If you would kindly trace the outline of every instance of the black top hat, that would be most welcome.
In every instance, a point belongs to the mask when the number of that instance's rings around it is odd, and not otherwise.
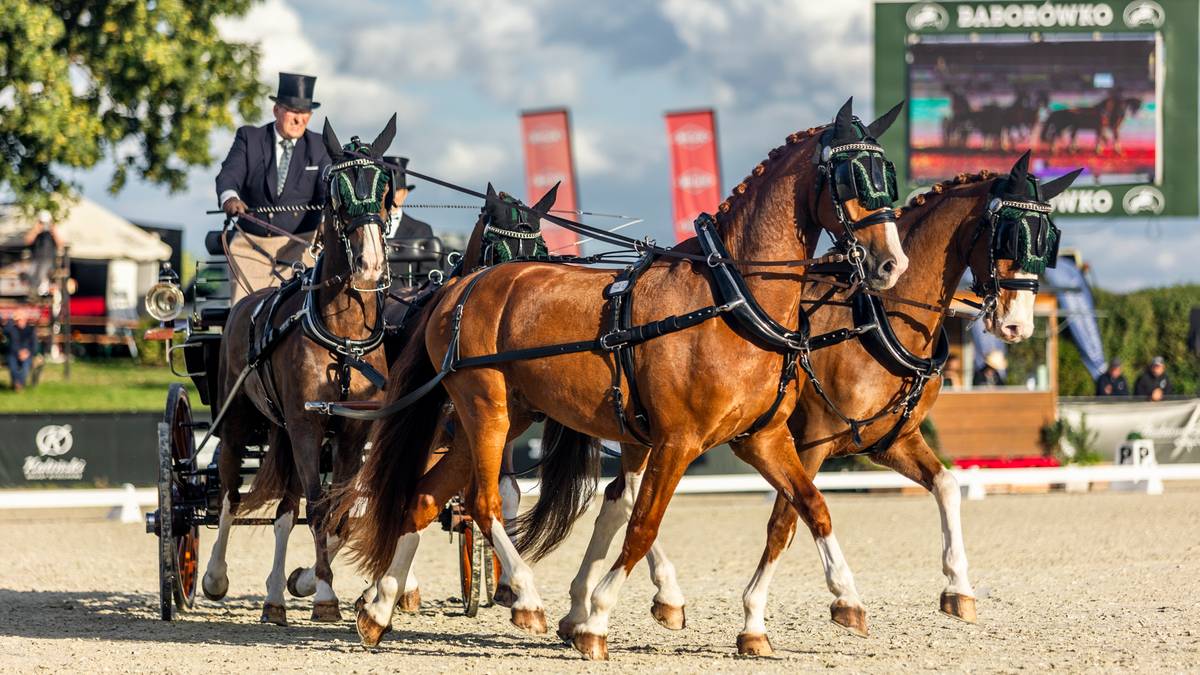
[[[415,185],[408,184],[408,180],[405,171],[410,158],[397,156],[384,156],[382,159],[390,164],[398,165],[400,169],[393,169],[393,183],[396,189],[403,189],[411,191],[415,189]]]
[[[288,108],[300,111],[309,111],[319,107],[320,103],[313,101],[312,98],[316,77],[312,76],[280,72],[277,96],[268,97],[273,101]]]

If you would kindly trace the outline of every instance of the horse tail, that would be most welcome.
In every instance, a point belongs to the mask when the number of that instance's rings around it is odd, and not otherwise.
[[[301,489],[295,463],[295,459],[286,431],[279,429],[271,436],[268,450],[264,453],[259,467],[254,476],[250,491],[241,499],[238,510],[243,513],[249,513],[261,508],[271,501],[284,498],[287,494],[300,495]]]
[[[416,493],[418,482],[424,473],[431,447],[449,393],[440,383],[411,405],[390,417],[377,420],[372,424],[369,435],[371,448],[357,476],[336,491],[332,498],[333,510],[328,521],[332,527],[346,527],[345,534],[354,560],[376,578],[383,576],[390,566],[404,524],[408,517],[408,505]],[[434,297],[419,315],[411,337],[390,371],[385,405],[390,404],[433,379],[437,374],[427,354],[423,337],[432,311],[440,298]]]
[[[515,545],[521,554],[535,561],[544,557],[554,550],[570,531],[574,523],[589,507],[596,489],[599,464],[599,444],[596,439],[568,428],[558,422],[547,419],[543,436],[544,459],[541,465],[541,484],[539,497],[534,507],[517,518],[518,538]]]

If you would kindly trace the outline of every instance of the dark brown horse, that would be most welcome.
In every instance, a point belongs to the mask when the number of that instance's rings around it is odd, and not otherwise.
[[[984,173],[959,176],[918,197],[898,215],[906,252],[924,263],[908,272],[892,290],[896,296],[932,307],[948,307],[968,265],[990,311],[982,319],[989,331],[1010,343],[1029,338],[1033,329],[1034,292],[1004,287],[1027,285],[1018,280],[1037,278],[1013,260],[996,258],[988,205],[996,196],[1005,196],[1010,186],[1024,186],[1029,156],[1027,152],[1007,176]],[[859,427],[859,443],[843,417],[864,420],[893,407],[910,391],[912,380],[896,373],[892,364],[859,341],[848,341],[817,351],[812,358],[812,370],[830,398],[827,402],[812,385],[805,388],[789,422],[800,458],[811,477],[828,457],[846,455],[874,447],[900,423],[893,413]],[[968,580],[959,513],[959,489],[955,479],[926,444],[918,428],[939,393],[942,378],[934,376],[919,397],[912,414],[894,434],[894,442],[868,457],[895,470],[929,489],[937,501],[943,525],[943,570],[949,582],[940,599],[942,611],[966,621],[975,621],[974,595]],[[764,655],[772,652],[765,628],[766,591],[781,555],[795,536],[797,512],[779,495],[771,518],[766,551],[743,597],[746,621],[738,640],[739,654]],[[586,556],[571,588],[572,609],[560,624],[560,634],[587,617],[588,600],[614,533],[625,524],[633,498],[626,486],[639,480],[642,467],[624,466],[625,474],[609,485]],[[945,314],[909,304],[884,300],[898,342],[910,353],[929,360],[934,352]],[[812,329],[816,335],[856,324],[844,293],[834,304],[813,314]],[[652,562],[651,576],[658,588],[655,604],[668,595],[679,607],[684,603],[671,566],[662,554]],[[1045,202],[1063,191],[1078,176],[1076,172],[1041,186],[1040,200]],[[818,282],[806,287],[805,300],[813,302],[823,295],[828,287]],[[1023,191],[1011,199],[1030,200]],[[995,295],[994,304],[985,297]]]
[[[369,424],[325,417],[304,411],[304,403],[313,400],[368,400],[382,397],[381,389],[371,378],[387,372],[383,349],[375,349],[381,336],[382,288],[386,288],[386,258],[382,233],[390,184],[381,165],[356,160],[343,163],[347,149],[381,158],[395,134],[395,116],[369,146],[355,140],[344,149],[327,120],[323,138],[333,161],[331,199],[318,234],[320,253],[312,276],[278,290],[266,289],[250,294],[232,308],[224,330],[220,356],[219,466],[222,506],[217,534],[202,585],[206,596],[217,601],[229,590],[225,554],[233,518],[278,499],[274,524],[275,552],[261,621],[286,625],[284,568],[287,541],[298,515],[300,498],[305,498],[309,528],[314,533],[316,560],[313,568],[295,570],[286,580],[287,590],[296,595],[315,595],[312,620],[340,621],[338,602],[332,588],[330,561],[340,544],[323,533],[328,506],[322,499],[323,446],[328,448],[335,485],[350,479],[358,468]],[[241,499],[239,470],[247,447],[265,442],[269,446],[248,496]],[[266,333],[280,333],[277,341],[259,340]],[[339,353],[330,346],[336,341],[346,353]]]
[[[615,439],[650,462],[621,557],[592,598],[592,615],[575,630],[574,645],[590,658],[606,656],[607,617],[622,581],[652,545],[663,512],[686,465],[705,450],[750,431],[736,443],[736,452],[790,498],[825,547],[827,565],[841,574],[847,569],[832,534],[826,507],[793,451],[786,420],[796,399],[794,387],[776,406],[776,386],[784,360],[735,323],[717,319],[637,345],[635,377],[649,424],[649,448],[613,413],[612,358],[598,350],[456,370],[410,408],[379,424],[372,436],[374,451],[341,504],[348,513],[365,496],[365,511],[349,535],[365,567],[379,579],[374,596],[359,610],[358,627],[365,644],[375,645],[385,631],[414,551],[409,541],[436,516],[442,502],[470,476],[467,488],[472,514],[499,554],[514,591],[512,623],[534,633],[546,632],[544,612],[530,570],[505,533],[496,486],[504,444],[544,414],[570,443],[585,451],[592,436]],[[795,134],[756,169],[721,209],[717,231],[733,260],[794,261],[810,255],[821,227],[841,238],[848,221],[874,223],[858,231],[868,286],[890,288],[908,265],[893,223],[845,192],[853,171],[832,164],[850,156],[838,148],[870,146],[894,119],[899,107],[867,127],[851,122],[848,102],[833,125]],[[401,396],[432,377],[451,344],[464,357],[598,338],[609,322],[603,290],[615,281],[615,272],[562,265],[524,263],[494,267],[448,285],[426,314],[425,349],[408,348],[392,370],[389,398]],[[642,274],[635,303],[632,320],[638,325],[688,313],[713,303],[713,273],[707,264],[677,259],[655,263]],[[795,273],[745,264],[745,285],[766,315],[789,327],[800,321],[799,280]],[[550,533],[528,537],[540,554],[552,547],[558,526],[568,526],[591,493],[578,485],[555,494],[558,516],[539,525]],[[447,394],[460,420],[452,452],[422,478],[437,417]],[[835,603],[834,618],[850,624],[863,609],[853,593]],[[695,239],[676,248],[689,254],[702,253]],[[619,400],[630,401],[629,383],[621,382]],[[569,453],[587,462],[588,452]],[[859,194],[880,192],[860,185]]]

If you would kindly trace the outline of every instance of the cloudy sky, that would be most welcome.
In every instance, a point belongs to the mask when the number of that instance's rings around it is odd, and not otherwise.
[[[524,189],[518,110],[563,105],[571,109],[582,208],[631,214],[647,219],[639,233],[670,240],[669,180],[663,111],[699,107],[716,108],[724,184],[727,191],[790,132],[828,121],[840,103],[852,94],[863,118],[873,111],[870,1],[756,0],[667,0],[607,3],[584,0],[455,0],[451,2],[362,0],[265,0],[243,18],[222,22],[221,31],[229,38],[262,43],[262,79],[274,87],[278,70],[317,74],[316,98],[323,103],[310,126],[318,131],[327,115],[343,139],[355,134],[372,138],[395,111],[401,124],[391,151],[411,157],[411,168],[480,188],[488,181],[520,195]],[[1099,285],[1116,290],[1200,280],[1193,253],[1200,250],[1200,233],[1193,218],[1155,221],[1064,220],[1065,244],[1081,248],[1094,267]],[[129,218],[185,225],[187,246],[199,251],[204,231],[220,226],[219,218],[202,214],[216,205],[212,180],[233,136],[226,131],[213,137],[214,166],[193,171],[188,191],[170,196],[162,188],[133,184],[115,197],[105,192],[111,166],[76,175],[86,195]],[[418,216],[442,230],[467,231],[474,220],[469,211],[423,210]],[[435,203],[463,200],[457,195],[422,184],[409,201]],[[249,120],[257,125],[269,120],[268,100],[261,120]]]

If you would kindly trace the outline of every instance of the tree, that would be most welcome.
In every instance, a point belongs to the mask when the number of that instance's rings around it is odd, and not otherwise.
[[[0,187],[26,212],[45,207],[61,213],[71,188],[63,173],[70,168],[91,168],[107,157],[116,164],[109,188],[114,193],[122,189],[131,173],[149,182],[166,186],[172,192],[183,189],[189,167],[210,165],[209,132],[234,126],[233,110],[244,119],[255,116],[267,89],[257,79],[259,56],[255,45],[222,40],[213,19],[245,14],[252,0],[0,0]]]

